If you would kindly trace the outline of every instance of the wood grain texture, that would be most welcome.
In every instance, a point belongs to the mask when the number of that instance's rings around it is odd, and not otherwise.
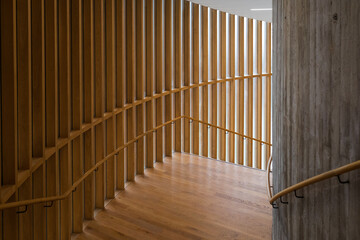
[[[248,82],[247,92],[248,94],[247,103],[247,119],[246,134],[250,136],[253,136],[253,83],[254,79],[250,76],[247,80]],[[248,74],[249,76],[253,75],[253,19],[248,19],[248,42],[247,40],[248,45],[247,54],[248,54],[247,59]],[[246,142],[247,148],[247,154],[244,163],[244,165],[248,166],[253,167],[253,143],[252,141],[248,141]]]
[[[192,53],[193,59],[192,58],[193,65],[193,83],[198,85],[200,74],[200,33],[199,29],[200,19],[200,9],[198,4],[193,4],[193,17],[192,15],[193,25],[192,29],[193,45]],[[193,114],[192,116],[196,119],[200,119],[199,98],[199,88],[197,88],[192,90],[192,95],[193,99],[192,106]],[[192,122],[193,140],[192,139],[193,147],[193,153],[199,156],[199,124],[196,122]]]
[[[182,55],[183,47],[183,34],[182,29],[183,13],[182,15],[183,9],[183,0],[176,0],[174,3],[174,88],[180,88],[183,83],[183,59]],[[180,120],[175,123],[175,152],[181,152],[182,150],[183,135],[182,128],[182,121]],[[178,117],[182,115],[182,111],[184,103],[183,102],[182,94],[183,93],[179,92],[174,94],[175,109],[174,110],[175,117]]]
[[[164,89],[164,4],[163,0],[155,0],[155,19],[154,23],[155,23],[154,27],[155,39],[155,77],[156,93],[162,93]],[[163,129],[161,128],[156,131],[156,162],[162,162],[163,157],[164,153],[164,141],[163,143],[164,136]],[[156,127],[162,124],[164,120],[164,104],[163,97],[159,97],[159,98],[155,100],[156,108]]]
[[[154,42],[154,1],[145,1],[145,16],[146,22],[145,20],[146,35],[145,33],[146,41],[146,86],[146,97],[153,96],[154,92],[154,50],[153,46]],[[154,159],[154,135],[155,134],[151,133],[146,136],[146,167],[150,168],[153,167]],[[150,101],[146,103],[146,114],[147,118],[146,125],[146,130],[151,130],[154,126],[154,101]]]
[[[231,14],[229,20],[229,25],[230,49],[230,77],[235,77],[235,50],[236,52],[235,45],[235,15]],[[229,129],[234,131],[235,129],[235,81],[231,81],[233,82],[230,82],[230,102],[229,100],[230,105],[229,110],[230,110]],[[235,163],[235,137],[233,134],[229,134],[229,143],[228,158],[230,162]]]
[[[220,12],[220,37],[219,35],[220,43],[220,75],[222,79],[226,79],[226,63],[227,65],[226,56],[226,43],[227,37],[226,33],[227,33],[226,27],[227,17],[226,12]],[[226,83],[221,83],[219,88],[220,94],[218,100],[220,101],[219,115],[219,126],[226,128],[227,106],[227,100],[226,96],[227,94]],[[219,140],[219,159],[225,161],[226,161],[226,132],[220,130],[219,135],[220,135]]]
[[[133,103],[135,98],[135,14],[134,3],[132,0],[128,0],[125,2],[126,12],[126,69],[126,85],[127,89],[126,94],[126,103]],[[134,144],[130,144],[127,149],[127,181],[133,181],[135,176],[135,163],[135,148]],[[136,125],[135,120],[135,110],[132,108],[126,111],[127,131],[127,141],[132,140],[135,136]]]
[[[273,112],[273,170],[274,192],[277,193],[289,186],[313,176],[360,159],[360,125],[359,119],[360,110],[359,79],[360,75],[359,46],[360,33],[358,24],[359,20],[360,2],[355,0],[349,1],[311,1],[305,0],[300,2],[290,1],[274,1],[273,12],[274,19],[273,60],[274,78],[272,82]],[[336,178],[307,187],[302,193],[306,198],[302,201],[297,201],[292,197],[282,199],[290,202],[287,207],[274,212],[273,239],[356,239],[360,234],[358,223],[360,219],[359,211],[360,187],[360,170],[340,176],[342,180],[349,180],[351,184],[345,185],[339,184]]]
[[[266,172],[257,170],[186,154],[174,153],[172,158],[165,158],[163,163],[156,163],[154,169],[145,169],[145,177],[139,175],[136,179],[136,184],[129,185],[126,191],[121,193],[107,205],[106,210],[101,212],[95,217],[95,221],[90,222],[84,230],[83,234],[79,235],[76,239],[101,239],[120,238],[145,239],[271,239],[271,206],[267,203],[265,186]],[[238,179],[239,183],[234,185],[234,179]],[[168,181],[178,183],[168,185]],[[159,205],[159,196],[161,200]],[[192,189],[189,193],[188,189]]]
[[[126,96],[126,89],[125,85],[126,81],[126,47],[125,43],[126,39],[125,34],[126,30],[125,23],[125,0],[121,0],[116,2],[116,65],[116,107],[119,108],[123,107],[125,102]],[[123,189],[125,185],[125,151],[123,150],[119,152],[117,157],[116,168],[116,189]],[[118,147],[124,144],[126,131],[125,126],[125,116],[124,112],[122,112],[116,116],[116,147]]]
[[[137,0],[135,9],[136,11],[136,18],[135,22],[136,28],[136,99],[141,100],[144,98],[145,68],[144,62],[145,58],[144,33],[144,0]],[[140,138],[137,142],[136,146],[137,152],[136,174],[143,174],[144,170],[145,153],[144,150],[144,139]],[[144,119],[144,104],[141,104],[136,107],[136,136],[141,135],[144,131],[145,120]]]
[[[202,82],[208,82],[209,78],[208,74],[209,70],[209,8],[202,5],[201,10],[202,14],[201,25],[202,33],[201,31],[202,47]],[[209,87],[205,85],[202,89],[203,102],[202,119],[205,122],[209,122]],[[202,154],[203,156],[208,157],[209,148],[208,144],[209,140],[209,134],[208,127],[202,124],[202,132],[203,136],[202,141],[202,147],[203,145]]]
[[[256,78],[256,107],[256,138],[261,139],[262,137],[262,118],[263,120],[262,111],[262,99],[263,93],[262,95],[263,90],[262,85],[262,77],[258,77],[260,78]],[[257,63],[256,62],[257,73],[262,73],[262,21],[256,21],[257,23],[257,41],[256,45],[257,49],[257,55],[256,59]],[[256,156],[255,160],[256,165],[253,165],[256,167],[260,169],[265,169],[265,166],[262,165],[262,146],[257,143],[253,143],[256,144],[256,152],[255,156]]]
[[[218,26],[217,28],[218,18],[218,14],[217,10],[211,9],[211,45],[212,43],[211,50],[212,57],[211,62],[212,60],[211,65],[212,79],[213,81],[218,79],[218,63],[217,59],[218,59],[217,49],[218,45],[217,36]],[[211,88],[212,90],[211,99],[212,97],[212,124],[217,125],[217,121],[218,113],[217,108],[218,88],[217,84],[213,84]],[[213,128],[211,130],[211,151],[210,156],[215,159],[217,159],[217,129]]]
[[[164,20],[164,26],[165,34],[164,39],[165,43],[164,46],[165,56],[164,61],[165,61],[164,65],[165,69],[165,91],[170,91],[173,86],[173,31],[174,27],[173,22],[173,0],[166,0],[164,6],[165,17]],[[169,125],[165,127],[164,146],[165,152],[165,156],[172,156],[173,130],[173,125]],[[165,122],[170,121],[173,117],[173,95],[167,95],[164,100],[165,100],[164,104],[165,116]]]
[[[237,131],[242,134],[244,134],[244,106],[245,94],[244,83],[245,79],[239,79],[238,88],[238,107],[239,105],[237,119],[238,123],[238,127]],[[239,70],[239,74],[240,76],[244,76],[244,70],[245,50],[244,27],[244,17],[239,17]],[[244,139],[240,137],[238,139],[238,144],[237,148],[238,150],[237,159],[237,163],[240,164],[244,164]]]

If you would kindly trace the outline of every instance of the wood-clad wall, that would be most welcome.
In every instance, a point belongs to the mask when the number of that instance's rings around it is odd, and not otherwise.
[[[95,208],[103,208],[106,199],[114,198],[116,191],[124,189],[126,181],[134,181],[137,174],[144,174],[144,168],[153,167],[154,162],[162,162],[164,156],[171,156],[173,151],[192,153],[264,169],[270,150],[255,144],[256,148],[253,152],[252,141],[194,120],[199,120],[270,142],[271,24],[240,17],[182,0],[9,0],[1,2],[1,74],[0,149],[1,165],[0,203],[6,203],[37,198],[66,195],[65,200],[29,205],[26,212],[20,213],[25,207],[2,210],[0,228],[2,239],[69,239],[71,232],[81,232],[83,220],[93,219]],[[92,168],[92,172],[67,196],[68,190]],[[195,119],[191,120],[180,116],[187,116]],[[166,124],[176,119],[175,124]]]

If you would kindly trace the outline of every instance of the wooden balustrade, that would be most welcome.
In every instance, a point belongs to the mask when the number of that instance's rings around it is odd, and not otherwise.
[[[236,16],[183,0],[157,0],[153,1],[135,0],[93,0],[87,1],[71,0],[10,0],[1,2],[1,73],[0,152],[1,170],[0,198],[2,213],[0,234],[5,239],[22,239],[29,235],[36,239],[68,239],[71,232],[81,232],[83,220],[93,219],[95,208],[103,208],[105,200],[113,198],[116,190],[124,189],[126,181],[134,181],[136,174],[144,174],[144,167],[153,167],[154,161],[161,162],[164,155],[171,156],[173,151],[183,151],[264,169],[266,156],[270,154],[270,140],[271,24]],[[27,213],[16,214],[15,206],[28,205]],[[257,60],[257,71],[244,71],[253,67],[252,57]],[[263,91],[251,91],[254,80]],[[54,205],[44,208],[45,204],[49,205],[52,200]],[[258,105],[251,104],[256,98]],[[255,155],[252,146],[257,146]],[[255,55],[253,45],[258,49]],[[266,65],[266,69],[262,69],[261,64]],[[251,125],[256,118],[256,126]]]

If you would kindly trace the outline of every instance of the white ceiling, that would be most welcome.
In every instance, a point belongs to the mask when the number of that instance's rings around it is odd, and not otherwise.
[[[211,8],[245,17],[252,18],[269,22],[272,22],[272,11],[251,11],[250,9],[268,8],[272,8],[272,0],[189,0],[192,2],[200,4],[204,6],[207,6]]]

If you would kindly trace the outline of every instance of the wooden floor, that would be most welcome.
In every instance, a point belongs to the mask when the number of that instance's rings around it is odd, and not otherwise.
[[[266,174],[262,171],[187,154],[174,153],[173,158],[165,158],[163,163],[156,163],[154,169],[145,169],[145,176],[137,176],[135,182],[128,185],[125,191],[120,192],[115,199],[110,202],[103,211],[98,212],[94,221],[88,222],[82,234],[75,236],[77,240],[84,239],[271,239],[271,226],[272,222],[271,207],[267,201],[265,183]]]

